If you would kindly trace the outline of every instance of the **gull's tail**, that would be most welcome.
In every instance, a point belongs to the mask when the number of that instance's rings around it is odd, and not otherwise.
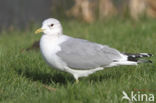
[[[131,61],[139,63],[152,63],[152,61],[150,60],[144,59],[140,59],[146,57],[151,57],[152,55],[153,54],[145,53],[138,53],[134,54],[130,53],[123,53],[129,57],[127,57],[129,62],[130,61]]]

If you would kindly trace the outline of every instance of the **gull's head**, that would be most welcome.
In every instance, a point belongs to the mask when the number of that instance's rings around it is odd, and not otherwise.
[[[36,34],[42,32],[46,35],[58,35],[62,34],[62,26],[60,22],[56,19],[52,18],[51,18],[44,20],[42,24],[42,27],[41,28],[36,30],[35,33]]]

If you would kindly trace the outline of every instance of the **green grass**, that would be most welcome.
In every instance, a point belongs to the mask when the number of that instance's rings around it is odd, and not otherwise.
[[[123,90],[127,92],[128,94],[135,89],[147,90],[140,93],[153,93],[156,97],[156,60],[154,55],[151,59],[153,62],[153,64],[141,64],[137,66],[123,66],[108,68],[90,75],[89,77],[81,78],[79,83],[75,85],[75,81],[72,75],[52,69],[45,63],[39,51],[32,50],[32,51],[22,51],[22,49],[26,48],[31,46],[33,42],[38,40],[42,35],[34,35],[33,32],[36,28],[30,32],[29,31],[25,32],[23,31],[2,32],[0,35],[0,102],[3,103],[127,103],[127,101],[121,101],[122,95]],[[123,52],[132,52],[136,53],[143,52],[147,52],[151,53],[155,55],[156,47],[156,21],[152,20],[148,20],[141,22],[135,24],[130,21],[124,20],[114,20],[110,22],[98,22],[91,24],[86,24],[81,22],[73,21],[62,21],[64,29],[64,33],[71,36],[90,40],[91,41],[103,44],[107,44]],[[51,89],[56,87],[56,90]]]

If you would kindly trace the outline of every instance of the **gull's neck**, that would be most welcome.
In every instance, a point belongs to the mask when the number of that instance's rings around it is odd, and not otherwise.
[[[68,39],[68,37],[62,34],[57,35],[49,34],[45,34],[43,35],[42,36],[40,40],[40,46],[43,50],[43,48],[45,49],[47,49],[43,47],[49,47],[52,48],[52,44],[54,48],[57,44],[58,45],[67,39]]]
[[[62,36],[64,34],[60,33],[52,33],[48,34],[43,34],[47,37],[52,38],[58,38]]]

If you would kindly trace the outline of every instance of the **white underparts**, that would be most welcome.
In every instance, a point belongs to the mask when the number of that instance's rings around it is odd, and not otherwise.
[[[78,80],[79,77],[86,77],[91,74],[97,71],[105,69],[103,67],[99,67],[94,69],[84,70],[75,70],[68,67],[67,66],[65,70],[67,71],[65,72],[68,72],[73,75],[76,80]]]
[[[63,36],[64,37],[53,36],[49,35],[51,36],[47,35],[43,35],[40,41],[40,46],[41,52],[44,58],[49,65],[55,68],[62,70],[64,70],[64,66],[66,66],[66,64],[55,54],[62,49],[60,47],[59,44],[61,43],[67,39],[67,38]]]

